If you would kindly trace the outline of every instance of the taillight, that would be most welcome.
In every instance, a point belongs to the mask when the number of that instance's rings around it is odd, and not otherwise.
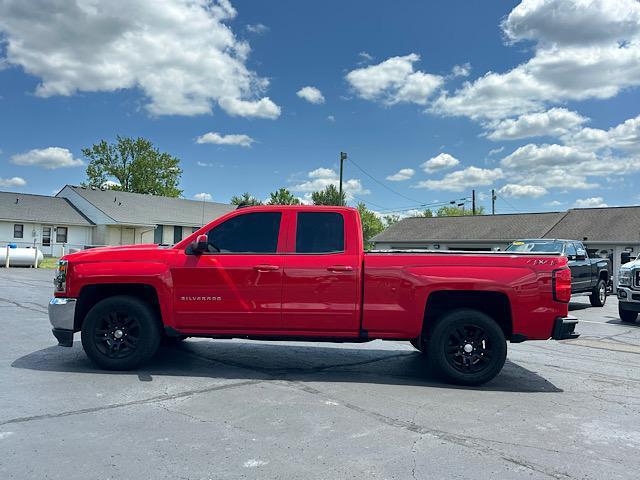
[[[552,279],[553,299],[559,302],[569,303],[571,296],[571,272],[568,267],[552,271]]]

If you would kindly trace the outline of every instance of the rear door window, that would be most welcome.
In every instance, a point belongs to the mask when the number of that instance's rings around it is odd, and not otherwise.
[[[344,218],[340,213],[332,212],[298,212],[297,217],[296,240],[296,253],[309,254],[318,253],[316,254],[339,253],[344,252]]]

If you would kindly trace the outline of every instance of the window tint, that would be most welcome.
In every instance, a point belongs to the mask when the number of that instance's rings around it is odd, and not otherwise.
[[[297,216],[296,243],[296,253],[321,253],[344,252],[344,220],[341,214],[333,212],[299,212]]]
[[[577,254],[576,249],[573,243],[568,243],[566,244],[565,255],[566,255],[570,258],[575,258],[575,257]]]
[[[234,217],[217,226],[208,232],[209,252],[214,253],[220,252],[225,253],[275,253],[277,249],[278,238],[281,216],[280,212],[257,212],[244,214]]]
[[[22,224],[14,224],[14,238],[23,238],[24,225]]]

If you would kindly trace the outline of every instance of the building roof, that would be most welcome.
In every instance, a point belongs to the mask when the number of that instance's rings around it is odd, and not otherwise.
[[[82,225],[87,226],[92,225],[92,222],[79,212],[67,199],[41,195],[7,192],[0,192],[0,220],[22,222],[43,223],[55,225]]]
[[[503,242],[526,238],[564,238],[580,240],[586,238],[592,242],[640,242],[640,205],[631,207],[620,207],[572,209],[567,212],[558,212],[448,217],[418,217],[401,220],[373,238],[374,243],[395,243],[475,241],[498,241]]]
[[[592,208],[569,210],[560,222],[547,233],[547,238],[566,238],[596,242],[619,242],[640,243],[640,206]]]
[[[182,225],[198,227],[236,208],[232,205],[212,202],[207,202],[142,194],[95,188],[68,185],[64,188],[70,188],[95,207],[113,220],[113,224],[140,225]],[[58,195],[63,194],[63,189]]]

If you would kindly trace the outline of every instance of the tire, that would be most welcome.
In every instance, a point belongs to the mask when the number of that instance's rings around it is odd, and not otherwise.
[[[594,307],[602,307],[606,304],[607,294],[607,289],[605,280],[600,279],[589,297],[591,305]]]
[[[638,317],[638,312],[636,312],[628,310],[623,310],[619,305],[619,316],[622,322],[625,323],[635,323]]]
[[[149,304],[135,297],[127,296],[113,296],[98,302],[87,314],[84,320],[81,332],[81,337],[83,348],[90,360],[103,369],[112,370],[129,370],[134,369],[150,360],[158,350],[161,340],[161,333],[160,324],[155,313]]]
[[[470,309],[459,309],[446,314],[437,320],[430,333],[427,343],[427,353],[430,365],[436,374],[448,382],[462,385],[473,386],[483,384],[494,378],[502,369],[506,360],[507,348],[505,337],[501,328],[491,317],[479,311]],[[466,350],[470,348],[475,350]]]

